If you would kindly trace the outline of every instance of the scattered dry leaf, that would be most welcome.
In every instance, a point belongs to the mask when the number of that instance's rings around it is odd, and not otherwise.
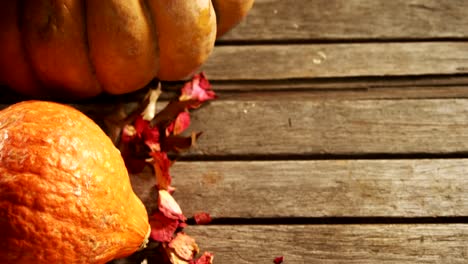
[[[181,134],[184,131],[190,126],[190,116],[189,112],[185,111],[180,113],[179,113],[175,120],[170,124],[166,130],[166,135],[170,135],[171,133],[175,135]]]
[[[201,104],[203,102],[217,98],[216,97],[215,92],[211,90],[211,85],[204,74],[201,73],[196,75],[192,78],[191,82],[187,82],[182,89],[181,97],[180,95],[179,100],[182,101],[187,101],[192,100],[195,102],[189,106],[192,108],[198,108]]]
[[[198,259],[194,261],[194,257],[198,252],[198,247],[194,239],[181,231],[187,226],[186,219],[179,205],[172,196],[174,189],[171,185],[172,179],[169,170],[173,163],[168,157],[168,153],[177,154],[188,149],[194,145],[201,133],[192,132],[190,136],[180,135],[190,127],[190,110],[200,107],[203,102],[217,98],[204,74],[200,72],[184,85],[178,98],[169,102],[163,109],[157,112],[157,102],[162,90],[159,83],[156,89],[150,89],[138,109],[127,115],[120,111],[117,120],[111,120],[113,139],[120,132],[120,141],[116,144],[119,148],[130,173],[140,173],[145,166],[152,165],[154,170],[156,181],[156,187],[158,191],[158,208],[149,219],[151,227],[151,240],[162,242],[154,253],[149,259],[164,264],[212,264],[213,254],[206,252]],[[212,217],[207,213],[195,214],[194,219],[197,224],[205,224],[210,222]]]
[[[282,256],[278,256],[280,257],[276,257],[273,262],[276,264],[280,264],[283,263],[284,259],[284,257]]]
[[[211,215],[205,212],[200,212],[195,214],[194,215],[194,220],[197,225],[202,225],[209,224],[212,220]]]
[[[163,242],[167,242],[171,241],[176,230],[179,226],[179,221],[175,219],[168,218],[162,212],[157,212],[151,216],[149,220],[151,227],[151,238],[156,241]]]
[[[198,245],[196,243],[194,239],[183,232],[179,232],[173,240],[168,244],[168,248],[173,249],[177,256],[181,259],[187,261],[191,261],[194,257],[199,251]]]
[[[173,219],[177,219],[182,221],[186,220],[185,216],[184,216],[180,207],[171,194],[166,190],[159,190],[158,205],[158,209],[167,217]]]
[[[154,151],[150,153],[150,154],[152,158],[152,163],[155,171],[156,177],[156,183],[159,190],[169,190],[170,188],[171,183],[172,179],[169,172],[169,169],[172,164],[167,155],[167,153],[159,151],[155,152]]]
[[[212,253],[208,252],[204,252],[204,253],[201,257],[196,260],[193,260],[188,263],[192,264],[211,264],[213,263],[214,255]]]

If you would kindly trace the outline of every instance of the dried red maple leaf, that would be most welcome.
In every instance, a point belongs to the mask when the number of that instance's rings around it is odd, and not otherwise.
[[[283,263],[284,259],[284,257],[282,256],[278,256],[280,257],[276,257],[273,262],[276,264],[280,264]]]
[[[136,136],[144,142],[148,148],[152,151],[159,151],[160,149],[160,136],[159,131],[157,127],[151,127],[150,121],[146,120],[143,119],[143,116],[139,115],[135,120],[135,124]]]
[[[166,135],[174,134],[175,135],[181,134],[184,131],[190,126],[190,114],[186,111],[179,113],[174,121],[170,124],[166,130]]]
[[[170,190],[170,187],[172,179],[169,172],[169,169],[172,164],[167,155],[167,153],[159,151],[157,152],[152,151],[150,154],[153,160],[152,161],[153,166],[155,171],[156,177],[157,188],[160,190]]]
[[[140,139],[143,136],[144,132],[144,131],[149,129],[149,122],[148,120],[144,120],[142,115],[138,115],[133,123],[135,128],[136,133],[136,137],[137,135]]]
[[[183,221],[187,220],[186,219],[186,218],[183,214],[181,208],[172,196],[167,190],[159,190],[158,203],[158,209],[167,217],[173,219],[177,219]]]
[[[187,226],[186,219],[179,205],[171,195],[174,189],[171,185],[172,179],[169,170],[173,163],[168,157],[168,153],[175,154],[188,149],[195,144],[196,140],[202,134],[193,132],[189,137],[180,135],[190,126],[190,117],[189,110],[200,107],[203,102],[216,98],[216,96],[204,74],[202,73],[197,75],[181,89],[181,94],[177,100],[170,101],[161,111],[156,112],[156,104],[162,90],[159,84],[157,89],[150,89],[138,109],[126,116],[122,112],[118,115],[124,119],[112,120],[111,124],[119,127],[112,130],[114,134],[121,131],[120,142],[116,144],[120,149],[128,170],[132,173],[140,173],[144,167],[150,164],[153,166],[156,180],[156,186],[158,190],[158,210],[149,219],[151,227],[151,239],[161,242],[158,248],[159,253],[151,257],[152,260],[159,260],[158,263],[187,264],[212,264],[213,254],[207,252],[195,261],[194,257],[198,252],[198,247],[193,238],[180,231]],[[193,216],[196,224],[205,224],[211,221],[210,215],[206,213],[200,213]]]
[[[126,125],[122,131],[120,149],[126,165],[130,173],[140,173],[147,164],[145,160],[150,150],[151,151],[160,151],[159,133],[158,129],[150,127],[150,123],[142,118],[142,116],[138,116],[135,120],[134,125]]]
[[[179,153],[189,149],[190,148],[195,145],[196,142],[202,133],[200,132],[198,133],[192,133],[191,136],[184,137],[179,135],[170,135],[166,137],[161,147],[162,151]]]
[[[215,92],[211,90],[211,85],[207,79],[204,73],[201,73],[194,76],[191,81],[186,83],[182,89],[181,94],[179,98],[180,101],[194,100],[195,102],[189,106],[192,108],[198,108],[202,102],[216,98]]]
[[[172,101],[167,104],[164,109],[157,113],[151,123],[154,126],[167,128],[177,117],[180,113],[184,112],[188,109],[191,104],[194,104],[198,102],[195,100],[189,100],[187,101]]]
[[[212,220],[211,215],[205,212],[200,212],[193,215],[194,219],[194,220],[196,224],[201,225],[209,224]]]
[[[204,253],[201,257],[196,260],[193,260],[188,263],[192,264],[212,264],[213,262],[214,255],[212,253],[208,252],[204,252]]]
[[[177,219],[173,219],[166,217],[162,212],[157,212],[151,216],[149,220],[151,227],[151,238],[156,241],[163,242],[167,242],[171,241],[176,230],[179,226],[179,222]]]

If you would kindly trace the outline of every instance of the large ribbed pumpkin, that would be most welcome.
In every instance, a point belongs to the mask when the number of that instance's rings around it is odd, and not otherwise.
[[[132,254],[145,244],[149,230],[148,217],[144,206],[134,193],[121,155],[106,135],[95,123],[80,112],[70,107],[54,103],[35,101],[27,101],[10,106],[0,112],[0,263],[28,264],[81,263],[85,264],[102,263]]]
[[[95,96],[103,91],[114,94],[120,94],[134,91],[143,87],[155,78],[162,80],[180,80],[191,74],[201,66],[213,49],[216,37],[222,35],[241,20],[253,4],[253,0],[23,0],[3,1],[0,10],[0,83],[5,84],[19,92],[31,95],[50,95],[57,92],[82,97]]]

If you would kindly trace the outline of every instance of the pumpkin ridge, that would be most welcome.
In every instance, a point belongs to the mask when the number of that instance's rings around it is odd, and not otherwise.
[[[98,79],[96,72],[96,67],[94,62],[91,57],[90,52],[90,45],[88,31],[88,20],[83,18],[83,24],[84,22],[83,29],[84,30],[83,34],[85,38],[85,43],[84,41],[86,54],[87,59],[89,62],[90,71],[95,79],[96,79],[99,86],[100,91],[102,92],[103,90],[101,82]],[[82,1],[83,15],[86,18],[87,16],[87,0],[83,0],[85,1]]]
[[[157,58],[156,63],[156,67],[154,68],[154,72],[153,77],[156,77],[159,71],[160,65],[160,54],[159,37],[159,33],[157,29],[155,18],[153,13],[150,8],[149,0],[143,0],[141,1],[142,9],[143,9],[147,19],[147,21],[150,25],[150,28],[153,36],[154,42],[155,54]]]
[[[158,39],[160,51],[160,68],[158,74],[158,78],[165,81],[176,81],[187,77],[195,72],[213,51],[216,35],[216,15],[211,0],[199,0],[195,1],[177,0],[148,0],[149,6],[153,14],[158,33]]]
[[[17,19],[16,24],[20,33],[20,40],[19,38],[20,43],[19,47],[21,50],[28,69],[28,72],[30,72],[30,78],[32,78],[32,80],[40,89],[44,89],[43,83],[41,82],[39,77],[38,77],[37,73],[32,66],[32,60],[28,51],[26,47],[25,40],[25,34],[21,34],[23,31],[23,25],[24,9],[25,1],[11,1],[17,3],[17,13],[16,17]]]

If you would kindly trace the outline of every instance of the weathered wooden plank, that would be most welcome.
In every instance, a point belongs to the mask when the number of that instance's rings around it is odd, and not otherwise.
[[[266,45],[224,46],[216,47],[213,53],[202,68],[211,80],[272,80],[298,78],[385,76],[464,74],[468,73],[468,42],[429,42],[377,43],[333,44]]]
[[[464,88],[468,91],[468,75],[446,75],[436,76],[432,75],[430,76],[404,76],[382,77],[375,77],[325,78],[303,79],[267,80],[211,80],[214,90],[218,92],[273,91],[277,91],[282,90],[286,91],[309,90],[325,91],[332,90],[355,90],[384,88],[387,89],[396,88],[409,89],[407,90],[424,88],[431,89],[437,89]],[[166,89],[173,90],[181,89],[182,84],[174,83],[164,83]]]
[[[393,99],[361,100],[335,99],[328,97],[316,97],[299,92],[271,94],[263,97],[262,93],[244,94],[236,98],[232,96],[227,99],[220,98],[192,113],[192,124],[188,131],[203,131],[197,145],[184,155],[192,160],[202,156],[207,159],[228,157],[247,156],[284,158],[288,156],[299,157],[326,157],[348,155],[379,155],[383,154],[400,155],[425,154],[462,154],[468,152],[468,99],[415,99],[407,100]],[[103,104],[75,104],[79,109],[92,116],[101,125],[103,116],[115,114],[116,105],[111,103]],[[131,101],[128,108],[136,108],[136,103]],[[1,104],[0,109],[9,105]]]
[[[392,1],[380,0],[296,0],[292,1],[276,0],[256,0],[253,8],[243,23],[239,25],[222,39],[228,41],[241,41],[300,40],[385,39],[418,39],[441,38],[464,38],[468,37],[466,29],[468,22],[468,2],[461,0],[440,1],[434,0],[396,0]]]
[[[201,162],[176,162],[171,170],[177,190],[174,195],[188,217],[199,211],[208,211],[215,218],[226,218],[325,217],[407,217],[468,216],[468,159],[437,159],[433,160],[330,160],[308,161],[261,161]],[[151,184],[143,188],[149,189]]]
[[[193,113],[192,131],[204,131],[198,145],[192,149],[190,155],[212,155],[217,156],[240,155],[291,155],[300,156],[364,154],[417,154],[424,153],[437,154],[464,153],[468,152],[468,99],[374,100],[318,100],[303,98],[300,92],[296,97],[290,96],[286,99],[257,96],[240,100],[217,100]]]
[[[468,256],[468,224],[453,224],[451,225],[278,225],[268,226],[264,225],[252,226],[208,226],[188,227],[187,232],[195,238],[201,249],[215,253],[215,263],[272,263],[274,257],[283,255],[286,263],[304,264],[315,263],[466,263]]]
[[[375,99],[429,99],[452,98],[468,98],[468,85],[466,86],[452,86],[414,87],[397,87],[361,88],[334,88],[316,89],[314,88],[291,92],[295,88],[289,87],[284,90],[276,90],[268,92],[252,91],[244,92],[218,91],[218,96],[227,100],[235,100],[240,101],[244,99],[248,100],[255,96],[263,97],[263,99],[278,100],[284,101],[290,99],[295,99],[300,95],[302,99],[315,100],[352,100]],[[247,87],[237,85],[242,89],[248,89]],[[262,86],[255,86],[261,90]]]

